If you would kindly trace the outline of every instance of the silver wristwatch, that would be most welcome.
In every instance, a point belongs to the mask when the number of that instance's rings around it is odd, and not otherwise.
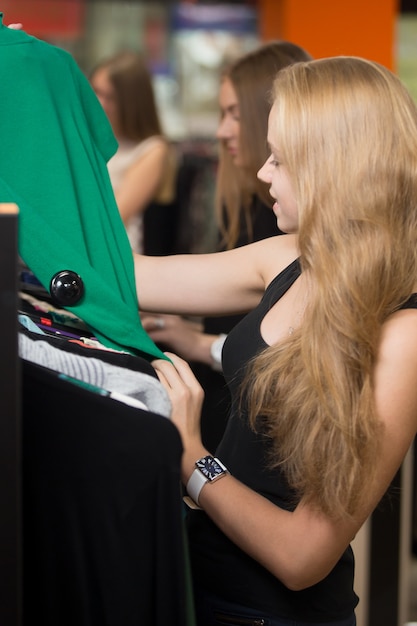
[[[228,472],[227,468],[222,464],[220,460],[210,455],[208,455],[198,460],[195,464],[196,467],[187,483],[186,489],[188,494],[197,505],[199,505],[199,496],[202,489],[206,483],[213,482],[226,475]]]

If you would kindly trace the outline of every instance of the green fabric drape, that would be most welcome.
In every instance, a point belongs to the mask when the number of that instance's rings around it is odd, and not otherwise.
[[[59,271],[70,270],[80,275],[84,283],[85,293],[81,301],[69,309],[82,319],[104,345],[148,358],[165,358],[144,330],[140,321],[134,275],[133,256],[117,207],[107,170],[107,162],[117,149],[117,144],[108,121],[87,79],[67,52],[20,31],[4,27],[0,12],[0,80],[2,87],[0,102],[0,202],[15,202],[19,208],[19,254],[47,290],[53,276]]]

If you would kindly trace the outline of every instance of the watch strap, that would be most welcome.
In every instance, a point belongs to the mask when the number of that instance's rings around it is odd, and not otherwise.
[[[208,481],[208,477],[207,479],[197,467],[192,473],[190,478],[187,483],[186,489],[188,494],[195,503],[199,506],[199,496],[201,491],[204,486]]]
[[[222,354],[223,346],[227,337],[227,334],[220,334],[218,338],[215,339],[210,348],[210,352],[212,363],[211,365],[213,370],[220,372],[222,372]]]

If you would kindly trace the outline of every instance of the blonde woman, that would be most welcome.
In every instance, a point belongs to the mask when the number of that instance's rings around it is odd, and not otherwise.
[[[107,164],[118,207],[133,249],[138,252],[165,254],[171,251],[169,243],[176,225],[175,202],[176,160],[174,150],[163,134],[155,99],[151,76],[140,54],[133,51],[122,51],[99,63],[91,73],[90,82],[107,115],[119,145],[117,152]],[[157,236],[146,232],[147,225],[143,221],[146,212],[157,211],[160,221]]]
[[[251,311],[229,334],[223,352],[223,369],[234,399],[226,432],[213,459],[201,441],[198,422],[203,393],[186,363],[172,354],[172,363],[157,360],[154,365],[173,402],[172,418],[181,432],[183,444],[182,477],[190,497],[201,510],[189,509],[188,530],[199,626],[222,624],[315,625],[351,626],[355,624],[354,562],[350,542],[387,490],[417,432],[417,108],[399,79],[381,65],[357,58],[342,57],[295,64],[277,73],[267,139],[271,153],[258,175],[269,185],[278,226],[288,234],[216,254],[162,258],[136,257],[137,286],[142,308],[154,310],[209,315]]]

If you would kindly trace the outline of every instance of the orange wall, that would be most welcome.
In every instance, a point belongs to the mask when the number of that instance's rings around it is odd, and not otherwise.
[[[361,56],[378,62],[395,71],[395,54],[396,20],[399,9],[399,0],[257,0],[259,12],[261,38],[265,41],[273,39],[285,39],[303,46],[316,58],[339,55],[348,55]]]
[[[0,9],[4,14],[4,24],[16,23],[17,22],[23,23],[23,27],[25,31],[39,38],[58,37],[64,39],[77,37],[83,29],[85,4],[83,0],[0,0]]]

